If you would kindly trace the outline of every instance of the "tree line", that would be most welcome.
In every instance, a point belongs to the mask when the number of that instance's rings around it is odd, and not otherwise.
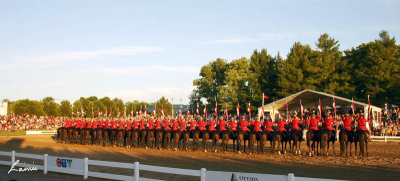
[[[312,49],[310,45],[298,42],[294,43],[286,57],[282,58],[279,53],[274,57],[265,49],[254,51],[250,58],[243,57],[239,59],[230,61],[219,58],[201,67],[198,79],[192,81],[195,88],[189,97],[189,107],[195,114],[197,105],[201,107],[199,112],[203,113],[204,106],[207,105],[208,112],[212,112],[217,103],[220,114],[227,107],[230,113],[235,112],[238,105],[242,111],[247,112],[249,102],[253,111],[260,107],[263,93],[270,98],[266,100],[266,104],[281,98],[306,89],[316,90],[360,101],[367,102],[367,95],[371,95],[371,104],[383,107],[385,103],[400,105],[400,46],[396,44],[395,38],[389,36],[388,32],[383,31],[379,33],[379,38],[375,40],[344,51],[339,51],[340,43],[326,33],[321,35],[315,44],[317,49]],[[58,103],[51,97],[44,98],[40,101],[26,99],[14,101],[3,100],[9,102],[8,113],[55,116],[70,116],[74,113],[85,112],[87,117],[96,116],[100,111],[103,115],[107,109],[108,115],[112,112],[113,117],[117,115],[119,110],[123,115],[126,110],[126,114],[135,113],[149,105],[156,105],[158,117],[161,113],[162,106],[166,114],[171,113],[172,105],[168,100],[163,97],[156,102],[148,103],[139,101],[125,102],[118,98],[111,99],[107,97],[99,98],[92,96],[86,98],[82,97],[71,104],[67,99]]]
[[[207,105],[208,108],[213,109],[217,103],[221,111],[227,107],[230,111],[234,112],[239,104],[241,110],[248,110],[248,103],[251,103],[253,110],[261,106],[262,92],[270,98],[264,103],[268,103],[306,89],[310,89],[328,93],[360,101],[367,102],[367,96],[370,95],[372,105],[382,106],[386,103],[400,105],[400,48],[394,37],[390,37],[387,31],[380,31],[378,39],[344,51],[339,50],[339,42],[326,33],[321,35],[315,43],[317,49],[312,49],[310,45],[295,42],[284,60],[279,53],[274,57],[268,53],[267,49],[255,50],[249,58],[244,57],[230,61],[219,58],[201,67],[199,78],[192,81],[195,88],[189,98],[191,107]]]
[[[170,115],[172,111],[172,104],[165,97],[161,97],[158,101],[152,103],[146,102],[137,101],[137,100],[129,102],[124,103],[124,101],[118,98],[110,99],[109,97],[97,98],[96,96],[86,97],[82,97],[71,104],[71,102],[67,100],[64,100],[59,103],[57,103],[53,97],[46,97],[39,101],[35,100],[24,99],[15,101],[10,101],[6,99],[2,101],[8,102],[9,109],[8,110],[8,114],[14,114],[21,115],[25,114],[41,116],[68,116],[81,117],[83,111],[85,117],[97,117],[100,111],[103,117],[107,110],[107,115],[114,117],[118,116],[118,112],[120,112],[120,116],[124,116],[125,113],[128,117],[132,113],[135,115],[142,110],[143,114],[148,106],[158,107],[156,111],[158,116],[162,115],[161,109],[163,108],[166,115]],[[154,112],[147,112],[147,114],[154,114]],[[151,111],[155,110],[153,108]]]

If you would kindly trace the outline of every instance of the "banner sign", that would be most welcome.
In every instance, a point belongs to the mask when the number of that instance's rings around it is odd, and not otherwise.
[[[60,168],[71,169],[79,170],[83,170],[84,168],[84,163],[83,159],[69,158],[64,157],[60,157],[48,156],[47,159],[48,166]]]
[[[210,180],[229,181],[264,181],[268,180],[281,181],[287,181],[287,175],[280,175],[264,174],[248,173],[232,172],[212,171],[206,171],[206,180]]]

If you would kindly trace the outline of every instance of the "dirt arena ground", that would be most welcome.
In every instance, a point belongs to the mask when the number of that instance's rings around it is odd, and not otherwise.
[[[315,156],[313,157],[305,156],[306,150],[306,146],[304,142],[301,147],[302,155],[280,155],[268,153],[260,154],[240,154],[232,152],[225,153],[219,152],[181,151],[162,150],[138,148],[122,148],[90,146],[63,144],[56,143],[51,136],[41,135],[27,136],[0,137],[0,151],[14,151],[25,153],[42,154],[46,153],[50,155],[79,158],[89,157],[89,159],[132,163],[138,161],[143,164],[181,168],[194,169],[198,170],[202,168],[215,171],[227,171],[244,172],[286,175],[291,172],[296,176],[319,178],[351,180],[400,180],[400,143],[382,143],[374,142],[369,144],[369,158],[342,158],[338,156],[339,152],[339,143],[335,144],[337,155],[332,155],[332,150],[330,150],[331,156]],[[199,180],[199,177],[190,177],[152,172],[140,171],[140,175],[147,178],[153,178],[167,180]],[[89,170],[94,171],[132,175],[132,171],[121,169],[112,169],[104,167],[89,166]],[[20,160],[30,164],[31,160]],[[98,180],[91,177],[89,180]],[[8,169],[0,169],[3,172]],[[71,177],[78,179],[82,179],[79,177]],[[6,159],[0,157],[1,161]],[[61,173],[59,177],[64,177]]]

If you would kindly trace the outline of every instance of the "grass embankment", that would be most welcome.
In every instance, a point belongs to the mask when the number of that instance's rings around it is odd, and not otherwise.
[[[0,131],[0,136],[22,136],[26,135],[26,131],[24,130],[19,130],[17,131]]]

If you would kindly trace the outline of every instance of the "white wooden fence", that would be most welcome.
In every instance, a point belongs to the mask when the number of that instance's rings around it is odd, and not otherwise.
[[[31,168],[35,167],[39,170],[43,170],[44,175],[49,171],[70,174],[78,175],[82,175],[85,180],[89,177],[95,177],[100,178],[117,180],[152,181],[160,181],[156,179],[144,178],[140,178],[139,173],[140,170],[165,173],[172,174],[192,176],[200,177],[200,181],[205,181],[207,172],[205,168],[198,170],[183,169],[139,164],[139,162],[129,163],[114,162],[108,161],[90,160],[86,157],[83,159],[70,158],[79,163],[84,165],[79,165],[81,169],[71,169],[61,168],[59,164],[57,168],[57,166],[53,166],[54,163],[49,163],[49,159],[54,159],[54,157],[47,154],[42,155],[38,155],[22,153],[17,153],[14,151],[8,152],[0,151],[0,156],[10,156],[12,160],[8,161],[0,161],[0,165],[6,165],[13,166],[16,162],[15,158],[26,158],[38,160],[43,160],[43,165],[36,165],[23,163],[19,163],[14,167],[24,167]],[[88,171],[89,165],[93,165],[105,167],[112,167],[117,168],[132,169],[132,176],[98,172]],[[321,180],[315,178],[295,177],[293,173],[289,173],[288,175],[278,175],[262,174],[258,174],[244,173],[250,175],[261,175],[268,180],[276,178],[281,178],[278,180],[287,181],[292,181],[296,180],[303,181],[310,181]],[[215,173],[220,174],[214,171],[210,171],[210,175],[212,172],[215,176]],[[209,180],[214,180],[215,177],[210,177]],[[324,180],[330,180],[328,179],[321,179]]]
[[[30,135],[43,134],[57,134],[57,131],[55,130],[42,130],[38,131],[26,131],[26,135]]]
[[[370,137],[371,141],[376,142],[400,142],[400,136],[372,136]]]

